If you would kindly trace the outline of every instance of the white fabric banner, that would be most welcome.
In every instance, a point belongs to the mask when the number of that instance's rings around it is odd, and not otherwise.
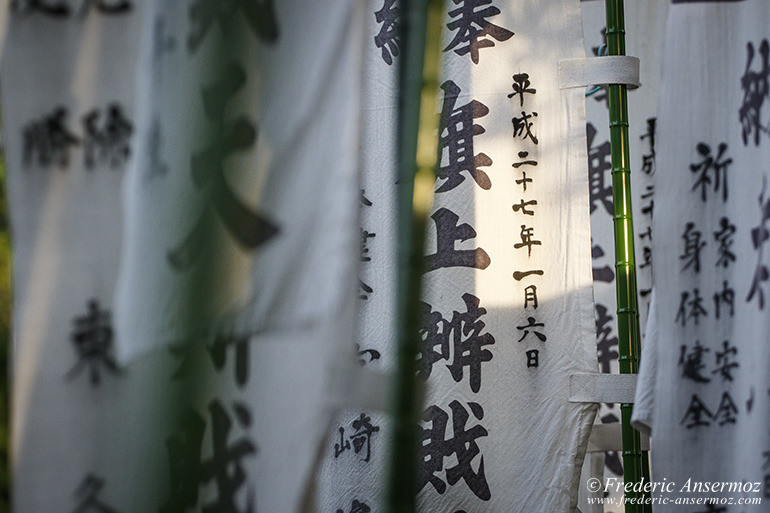
[[[162,30],[182,30],[178,40],[186,57],[157,62],[145,103],[154,130],[143,144],[144,173],[136,174],[127,188],[127,242],[124,247],[118,299],[119,358],[126,362],[145,351],[178,341],[180,323],[187,322],[187,305],[177,300],[208,255],[223,263],[217,271],[215,291],[202,303],[199,321],[204,331],[238,337],[318,325],[345,304],[350,291],[339,284],[347,282],[351,263],[337,256],[351,242],[346,228],[357,218],[348,188],[357,186],[350,176],[356,163],[358,108],[360,81],[357,32],[348,34],[352,7],[339,3],[311,7],[300,2],[273,6],[274,1],[263,1],[231,13],[194,2],[175,27],[170,20]],[[233,44],[243,40],[243,62],[220,62],[215,46]],[[223,112],[237,107],[251,112],[247,117],[221,121]],[[208,173],[205,165],[220,154],[226,161],[224,168]],[[212,130],[220,130],[233,147],[210,142]],[[282,38],[274,10],[289,18]],[[209,231],[217,250],[203,247],[201,236]],[[166,125],[200,128],[192,130],[163,133]],[[221,93],[228,95],[222,106],[210,100]],[[317,47],[318,56],[307,52],[301,44]],[[164,55],[164,35],[159,35],[160,58]],[[297,27],[307,27],[309,32],[297,36]],[[228,33],[224,39],[218,27],[221,23]]]
[[[651,288],[652,250],[652,223],[654,207],[654,180],[656,165],[656,132],[660,71],[666,16],[669,0],[648,0],[643,2],[625,1],[626,49],[627,55],[639,58],[641,87],[628,91],[632,203],[635,239],[635,248],[640,324],[643,334],[648,313]],[[612,183],[609,132],[609,117],[606,88],[588,87],[586,103],[592,246],[597,352],[601,372],[618,374],[619,370],[616,311],[617,305],[616,297]],[[606,54],[606,2],[598,0],[585,0],[581,3],[586,52],[591,58]],[[605,477],[614,476],[622,478],[622,453],[618,451],[607,452],[605,458]],[[619,404],[602,403],[596,422],[615,423],[621,419]],[[616,500],[620,500],[621,494],[610,494]]]
[[[329,390],[356,363],[352,349],[358,256],[358,148],[362,12],[352,0],[255,2],[232,9],[204,0],[170,0],[159,3],[114,0],[95,2],[19,2],[11,18],[3,70],[4,140],[7,149],[15,240],[17,302],[14,369],[14,498],[16,511],[145,511],[180,512],[189,510],[296,512],[319,442],[330,424]],[[212,256],[216,258],[216,295],[200,298],[206,309],[192,328],[178,324],[189,319],[183,294],[194,290],[188,282]],[[195,340],[179,339],[199,332]]]
[[[429,387],[421,430],[420,509],[425,512],[464,511],[571,511],[575,507],[580,466],[595,405],[568,403],[570,373],[597,372],[591,292],[584,104],[583,89],[559,90],[558,61],[584,56],[578,1],[553,0],[545,2],[455,0],[447,3],[442,41],[443,69],[439,94],[441,162],[427,240],[420,376]],[[375,309],[375,301],[392,302],[392,283],[385,273],[392,268],[393,254],[387,243],[394,229],[383,220],[393,212],[393,127],[397,102],[395,82],[398,43],[393,38],[399,19],[393,0],[369,1],[364,185],[366,201],[362,207],[362,286],[366,284],[362,301],[360,351],[375,349],[381,357],[373,362],[370,354],[360,356],[365,367],[388,368],[395,356],[392,332],[372,335],[366,322],[379,326],[392,319],[392,310]],[[327,509],[341,513],[382,512],[387,444],[382,416],[353,410],[339,424],[328,444],[324,499]]]
[[[91,502],[124,511],[129,507],[147,511],[154,506],[151,481],[145,480],[160,463],[161,446],[151,434],[160,427],[155,410],[164,398],[157,361],[145,361],[131,369],[120,368],[115,360],[112,321],[114,317],[113,296],[117,277],[122,235],[121,183],[137,166],[137,140],[145,130],[138,115],[137,98],[142,66],[150,48],[149,4],[127,0],[119,2],[15,2],[10,17],[2,69],[3,139],[7,166],[14,255],[14,310],[12,403],[13,511],[74,511]]]
[[[767,511],[770,443],[767,430],[770,408],[767,391],[770,387],[767,300],[768,261],[765,252],[770,214],[768,172],[770,107],[767,103],[770,5],[762,0],[724,2],[674,1],[670,8],[665,43],[660,107],[654,221],[655,244],[653,249],[655,304],[645,346],[634,417],[652,429],[652,475],[676,483],[675,493],[655,494],[662,499],[721,499],[763,498],[762,506],[746,506]],[[721,490],[711,493],[697,492],[692,482],[756,482],[745,494]],[[716,501],[708,506],[692,506],[689,511],[743,511]],[[682,506],[671,502],[657,506],[656,511],[682,511]]]

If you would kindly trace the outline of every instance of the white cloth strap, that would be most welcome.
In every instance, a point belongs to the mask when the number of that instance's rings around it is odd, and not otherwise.
[[[611,374],[588,373],[584,374],[570,374],[570,381],[569,402],[606,403],[633,403],[637,380],[637,374]]]
[[[622,450],[622,427],[620,422],[608,424],[595,424],[592,428],[588,441],[587,452],[592,453]],[[640,437],[641,443],[641,450],[645,451],[649,450],[650,445],[649,438],[646,434],[642,433]]]
[[[595,85],[618,84],[624,84],[632,88],[638,88],[640,84],[640,63],[638,58],[627,56],[603,56],[601,57],[562,60],[558,63],[559,83],[560,89],[574,88]]]

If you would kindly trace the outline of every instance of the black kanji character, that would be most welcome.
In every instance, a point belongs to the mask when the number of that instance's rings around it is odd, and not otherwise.
[[[28,123],[23,129],[23,164],[25,168],[35,165],[43,167],[54,165],[61,168],[69,167],[71,148],[79,145],[80,141],[66,126],[68,114],[67,108],[59,106],[52,113],[39,120]]]
[[[365,195],[365,190],[361,188],[359,199],[362,205],[365,206],[369,207],[373,205],[373,204]]]
[[[529,334],[531,329],[533,334],[542,342],[546,342],[547,338],[545,334],[535,329],[536,328],[544,328],[544,323],[538,323],[535,318],[530,316],[531,317],[527,317],[528,324],[523,326],[517,326],[517,329],[522,331],[523,333],[521,337],[518,341],[519,342],[523,341]]]
[[[611,283],[615,278],[614,272],[610,266],[606,266],[602,267],[592,267],[593,280],[606,283]],[[605,255],[604,250],[598,245],[592,245],[591,252],[592,260],[596,260],[599,259]]]
[[[734,316],[734,290],[728,287],[728,282],[723,280],[723,287],[721,291],[714,294],[713,298],[715,306],[715,318],[720,319],[721,308],[720,308],[723,303],[729,307],[729,315],[730,317]]]
[[[678,258],[684,261],[684,265],[682,271],[692,267],[695,273],[700,273],[700,253],[707,243],[701,240],[702,235],[700,231],[694,229],[694,223],[688,222],[685,227],[685,231],[682,236],[684,240],[684,251]]]
[[[654,186],[648,185],[644,188],[647,192],[639,196],[643,200],[648,200],[649,198],[649,203],[642,205],[641,209],[641,213],[650,217],[651,218],[653,217],[654,205],[654,200],[652,199],[654,195]]]
[[[703,362],[705,353],[711,350],[702,346],[697,340],[694,347],[688,353],[686,345],[682,345],[680,349],[680,357],[677,365],[681,368],[681,373],[682,377],[699,383],[707,383],[712,380],[702,375],[700,371],[707,366]]]
[[[606,306],[597,303],[595,308],[597,346],[597,351],[601,372],[609,374],[611,362],[618,359],[619,353],[612,347],[618,347],[618,337],[612,336],[612,327],[611,322],[614,318],[608,312]]]
[[[370,294],[374,293],[373,292],[373,288],[366,284],[366,283],[359,279],[359,287],[362,291],[359,295],[359,299],[366,300],[368,300]]]
[[[203,506],[202,513],[228,512],[237,513],[241,511],[235,503],[235,495],[247,481],[242,461],[245,457],[254,456],[257,452],[257,448],[253,442],[245,436],[232,443],[228,442],[233,422],[218,400],[210,402],[209,409],[211,416],[213,456],[201,462],[201,483],[205,485],[213,480],[217,491],[217,497],[213,502]],[[243,405],[235,404],[234,409],[237,422],[244,430],[251,426],[251,414]],[[249,487],[247,505],[243,513],[252,513],[254,491]]]
[[[724,392],[718,408],[714,415],[714,419],[721,426],[728,423],[735,424],[738,412],[737,407],[728,392]]]
[[[168,253],[168,260],[175,270],[188,269],[196,262],[200,254],[206,247],[213,216],[217,216],[242,249],[253,250],[275,237],[279,230],[274,224],[242,203],[233,192],[224,174],[224,162],[229,155],[252,147],[256,140],[256,127],[243,115],[232,121],[225,121],[227,106],[231,99],[246,82],[246,75],[242,68],[234,63],[229,63],[219,81],[203,89],[203,98],[206,115],[215,127],[215,134],[209,145],[191,158],[191,171],[194,182],[199,189],[204,189],[207,193],[205,207],[189,234],[179,246]]]
[[[766,179],[764,178],[761,192],[759,196],[760,221],[758,225],[751,230],[752,245],[757,254],[757,263],[749,292],[745,302],[750,302],[756,294],[760,310],[764,309],[764,292],[762,288],[762,283],[770,280],[770,273],[767,267],[763,262],[763,248],[768,239],[770,239],[770,232],[766,225],[768,220],[770,220],[770,198],[764,199],[766,188]]]
[[[82,117],[85,134],[83,141],[84,151],[84,162],[87,169],[93,169],[99,163],[105,163],[114,168],[123,166],[130,156],[131,152],[130,142],[133,131],[133,125],[124,115],[119,104],[111,104],[107,110],[107,115],[102,126],[99,126],[101,113],[99,109],[94,109]]]
[[[466,430],[469,415],[463,406],[456,400],[448,404],[452,414],[452,438],[446,439],[449,415],[437,406],[432,406],[425,410],[423,420],[431,424],[430,428],[422,428],[419,448],[420,458],[423,463],[417,490],[422,490],[429,482],[441,495],[446,491],[447,483],[451,486],[455,484],[462,478],[474,494],[482,500],[489,500],[491,496],[484,469],[484,456],[480,456],[478,470],[474,471],[471,464],[481,452],[475,439],[489,435],[487,430],[480,424]],[[436,474],[444,469],[444,459],[455,455],[457,463],[455,466],[446,468],[446,482]],[[469,401],[468,406],[477,420],[482,420],[484,413],[481,405]]]
[[[373,349],[367,349],[361,350],[360,345],[356,342],[356,348],[357,356],[360,357],[358,361],[361,366],[365,365],[381,358],[381,353]],[[368,360],[364,357],[368,354]]]
[[[117,510],[99,500],[98,495],[104,487],[105,480],[89,472],[83,480],[75,492],[75,497],[79,500],[79,504],[72,511],[72,513],[117,513]]]
[[[708,313],[702,305],[703,299],[699,293],[699,289],[695,288],[693,291],[692,299],[688,301],[690,295],[689,292],[683,292],[681,295],[680,305],[674,322],[681,322],[681,326],[686,326],[687,320],[692,318],[697,326],[700,317],[708,315]]]
[[[740,366],[738,362],[734,361],[734,358],[738,351],[736,346],[731,346],[727,340],[723,341],[722,351],[715,352],[716,362],[717,368],[712,371],[713,374],[719,374],[723,381],[733,381],[733,371]]]
[[[462,56],[470,53],[472,62],[477,65],[479,61],[479,49],[496,46],[493,39],[499,42],[506,41],[512,37],[514,33],[491,23],[485,19],[500,14],[501,10],[494,6],[476,10],[484,6],[491,4],[493,0],[452,0],[459,8],[449,11],[449,16],[456,19],[447,23],[448,30],[456,32],[451,42],[443,51],[453,50],[458,55]]]
[[[700,141],[696,146],[697,151],[703,159],[699,162],[694,163],[689,166],[692,173],[697,174],[697,179],[692,189],[693,191],[700,187],[702,201],[706,202],[707,191],[708,187],[713,183],[714,191],[718,192],[721,186],[723,201],[727,201],[728,195],[728,190],[727,175],[729,167],[733,161],[732,157],[722,160],[729,146],[725,143],[720,143],[718,147],[718,153],[716,157],[712,155],[710,146]]]
[[[515,243],[514,246],[515,249],[526,247],[528,252],[528,257],[532,256],[531,255],[531,247],[534,245],[542,245],[542,242],[534,239],[534,228],[530,227],[526,227],[526,225],[521,225],[521,231],[520,233],[521,243]]]
[[[491,188],[491,182],[487,174],[479,168],[492,165],[493,161],[484,153],[474,154],[474,136],[485,133],[485,129],[481,125],[475,124],[473,120],[486,116],[490,110],[480,102],[473,100],[462,106],[456,107],[457,99],[461,89],[452,81],[446,81],[441,86],[444,96],[440,117],[439,142],[439,150],[442,162],[446,161],[447,165],[440,165],[437,174],[437,178],[445,181],[436,189],[437,193],[449,191],[455,188],[466,179],[461,173],[467,172],[482,189],[487,190]]]
[[[465,292],[462,297],[466,307],[466,313],[454,312],[449,327],[453,333],[452,341],[453,351],[452,363],[447,366],[454,380],[459,383],[462,379],[464,367],[468,367],[470,388],[475,394],[480,390],[481,382],[481,364],[492,360],[492,353],[482,347],[495,344],[495,339],[490,333],[482,333],[485,327],[485,323],[479,319],[488,312],[485,308],[480,308],[479,298]]]
[[[534,160],[524,160],[529,156],[529,152],[525,151],[521,151],[518,153],[518,157],[523,160],[519,162],[512,164],[513,168],[517,169],[522,166],[526,165],[531,166],[537,166],[538,162]],[[526,186],[525,189],[526,191]]]
[[[360,231],[361,235],[360,244],[360,253],[361,251],[360,259],[362,262],[366,262],[371,261],[371,257],[370,257],[365,254],[369,253],[369,249],[367,247],[368,239],[376,236],[376,233],[371,233],[361,228]]]
[[[531,129],[534,123],[529,121],[531,118],[539,116],[537,112],[533,112],[532,114],[528,114],[523,111],[521,113],[521,117],[512,117],[513,133],[513,138],[520,136],[522,140],[526,140],[528,137],[536,146],[539,142],[537,138],[532,132]]]
[[[374,13],[376,22],[381,25],[380,31],[374,38],[375,43],[377,48],[380,48],[383,60],[389,65],[393,65],[393,57],[398,56],[399,52],[399,28],[400,8],[395,6],[396,0],[384,0],[382,8]]]
[[[528,271],[514,271],[513,276],[516,281],[520,281],[528,276],[533,275],[541,276],[544,274],[544,270],[532,270]]]
[[[736,256],[730,249],[734,242],[732,237],[736,231],[736,226],[730,223],[729,219],[726,217],[722,217],[719,222],[720,223],[720,227],[718,231],[713,232],[715,239],[719,244],[718,251],[718,256],[716,264],[717,267],[721,266],[726,269],[730,264],[736,260]]]
[[[642,251],[642,261],[639,266],[640,270],[651,266],[652,261],[652,249],[648,246],[643,246]]]
[[[590,208],[590,213],[592,213],[598,208],[597,204],[601,203],[609,215],[614,213],[612,190],[612,186],[606,184],[607,172],[613,167],[610,160],[611,154],[609,141],[605,141],[601,144],[594,146],[594,142],[598,133],[595,127],[590,123],[586,123],[586,129],[588,152],[588,165]]]
[[[425,256],[425,268],[426,272],[442,268],[455,267],[469,267],[482,270],[487,268],[491,262],[489,255],[481,248],[469,250],[460,250],[455,247],[458,242],[463,242],[476,237],[476,232],[469,224],[465,223],[458,225],[459,217],[453,212],[445,208],[440,208],[430,216],[436,225],[437,239],[437,253]]]
[[[196,51],[215,23],[219,25],[222,34],[226,37],[233,33],[234,24],[240,17],[245,20],[256,37],[267,43],[274,43],[278,38],[279,32],[275,14],[274,0],[195,0],[189,10],[189,14],[191,29],[188,39],[188,47],[191,52]]]
[[[713,420],[714,416],[696,395],[693,394],[687,410],[680,424],[688,423],[684,426],[688,429],[701,426],[709,426],[710,424],[709,418]]]
[[[495,344],[495,339],[490,333],[483,333],[486,324],[480,318],[487,313],[486,309],[480,307],[480,299],[466,292],[462,297],[467,310],[463,313],[454,310],[451,320],[447,321],[437,312],[433,312],[431,306],[423,303],[423,325],[419,330],[423,341],[419,359],[419,368],[418,375],[425,380],[430,376],[433,364],[441,359],[450,360],[450,344],[452,352],[452,362],[446,366],[455,381],[460,382],[463,378],[465,366],[469,368],[469,382],[471,390],[476,393],[481,389],[481,364],[492,360],[492,353],[482,347]]]
[[[534,285],[530,285],[524,288],[525,295],[524,300],[524,308],[527,309],[531,302],[533,308],[537,309],[538,305],[537,294],[537,287]]]
[[[539,350],[529,350],[525,352],[527,363],[528,368],[539,368]]]
[[[655,144],[656,122],[656,118],[647,118],[647,132],[640,137],[640,140],[649,139],[649,153],[642,155],[642,167],[641,171],[645,174],[649,176],[653,175],[655,173],[656,161]]]
[[[353,444],[353,449],[356,454],[359,454],[365,445],[366,448],[366,455],[364,459],[365,462],[369,462],[371,455],[371,439],[372,435],[380,430],[380,428],[371,424],[371,418],[363,413],[361,413],[359,417],[352,421],[351,425],[354,431],[349,437]]]
[[[526,173],[527,172],[522,171],[522,178],[518,180],[514,180],[517,185],[522,185],[523,191],[524,192],[526,192],[527,188],[527,183],[531,183],[534,181],[530,178],[527,178]]]
[[[519,96],[520,100],[520,106],[523,106],[524,100],[524,94],[536,94],[536,89],[528,87],[531,85],[528,73],[521,73],[512,76],[514,83],[513,81],[512,87],[514,92],[507,95],[509,99],[515,96]]]
[[[770,97],[770,46],[766,38],[759,44],[759,53],[761,61],[759,72],[751,69],[755,53],[753,42],[747,42],[747,60],[745,72],[741,79],[741,87],[743,91],[743,99],[738,112],[742,130],[743,145],[749,145],[749,138],[753,133],[755,146],[759,145],[761,132],[768,133],[768,126],[763,126],[761,117],[765,99]]]
[[[523,198],[520,203],[512,205],[512,208],[515,213],[521,210],[522,214],[527,215],[534,216],[534,210],[528,210],[526,207],[530,205],[536,205],[538,204],[537,200],[524,201]]]
[[[226,356],[227,350],[231,347],[235,347],[235,375],[237,385],[241,388],[248,382],[250,362],[249,349],[249,336],[243,336],[239,337],[233,336],[216,335],[212,344],[207,349],[212,362],[217,370],[221,370],[224,366],[226,362]]]
[[[100,368],[103,367],[114,374],[118,374],[119,370],[112,354],[113,348],[113,332],[111,324],[111,315],[109,311],[100,309],[98,300],[92,298],[88,303],[88,311],[86,315],[76,317],[73,321],[74,326],[70,339],[74,346],[78,360],[75,366],[67,373],[66,378],[71,380],[78,376],[86,366],[90,369],[90,385],[99,386],[101,379]]]
[[[188,408],[182,415],[180,430],[166,440],[166,447],[168,452],[170,493],[168,500],[159,509],[160,513],[184,513],[190,508],[194,508],[198,500],[199,485],[201,480],[201,452],[205,429],[205,421],[194,411]]]

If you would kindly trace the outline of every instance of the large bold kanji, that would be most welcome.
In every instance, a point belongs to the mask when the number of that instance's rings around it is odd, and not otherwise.
[[[485,324],[480,318],[487,313],[486,309],[480,307],[480,299],[466,292],[462,297],[466,310],[462,313],[454,311],[451,320],[444,319],[439,312],[433,312],[430,305],[423,304],[423,324],[420,330],[423,342],[419,360],[419,374],[424,380],[430,376],[433,364],[442,359],[452,361],[447,367],[456,383],[464,378],[464,369],[468,367],[470,389],[476,394],[481,388],[481,363],[492,361],[493,354],[483,347],[495,344],[495,338],[490,333],[483,333]]]
[[[431,406],[424,412],[423,421],[430,423],[430,427],[422,429],[420,436],[420,455],[422,463],[422,470],[418,486],[419,491],[429,483],[441,494],[445,493],[448,485],[452,486],[462,479],[476,496],[483,500],[489,500],[492,496],[485,476],[484,459],[476,440],[489,434],[480,423],[466,430],[466,425],[470,416],[462,404],[455,400],[449,404],[452,416],[452,430],[451,437],[447,439],[447,430],[449,415],[442,409],[436,406]],[[469,402],[468,406],[476,419],[480,421],[484,415],[483,408],[477,403]],[[444,460],[449,458],[457,462],[454,466],[444,469]],[[477,471],[473,469],[472,462],[478,457]],[[445,470],[445,480],[438,474]]]
[[[492,0],[451,0],[459,7],[449,11],[449,16],[454,19],[447,24],[449,30],[455,32],[453,39],[443,51],[453,50],[459,56],[470,54],[473,64],[479,64],[479,49],[496,46],[493,39],[499,42],[507,41],[515,34],[486,20],[501,13],[500,9],[494,6],[482,8],[492,3]]]
[[[473,100],[459,107],[455,106],[461,90],[453,81],[446,81],[441,86],[444,96],[440,118],[439,141],[439,148],[441,160],[437,174],[437,178],[445,181],[436,189],[437,193],[450,191],[466,180],[462,173],[468,173],[482,189],[487,190],[491,188],[491,182],[487,174],[479,168],[492,165],[493,161],[484,153],[474,154],[474,136],[485,133],[485,129],[481,125],[475,124],[474,120],[486,116],[490,110],[480,102]]]
[[[458,224],[460,218],[453,212],[445,208],[440,208],[430,216],[436,226],[436,253],[425,256],[425,268],[426,272],[442,268],[455,267],[469,267],[484,270],[492,263],[489,255],[481,248],[465,250],[457,249],[456,244],[476,237],[476,232],[468,223]]]
[[[195,225],[181,244],[169,252],[168,259],[174,270],[184,270],[193,265],[206,245],[215,218],[219,219],[236,243],[244,250],[253,250],[278,235],[278,227],[263,216],[253,211],[236,197],[225,176],[224,162],[227,157],[249,149],[256,143],[257,129],[245,115],[238,116],[234,121],[227,121],[226,111],[231,99],[246,83],[246,74],[238,64],[231,62],[226,67],[220,79],[203,90],[203,101],[206,115],[214,128],[214,134],[210,144],[191,157],[191,170],[193,181],[198,188],[205,191],[206,203]]]

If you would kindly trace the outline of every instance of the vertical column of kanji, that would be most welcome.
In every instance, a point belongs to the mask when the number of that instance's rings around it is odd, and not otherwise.
[[[134,369],[120,369],[114,356],[114,296],[122,235],[121,184],[137,165],[137,139],[145,134],[138,116],[137,91],[141,79],[140,66],[149,5],[134,0],[52,1],[13,1],[2,72],[4,141],[14,239],[15,323],[13,365],[13,434],[14,508],[19,511],[125,511],[134,493],[147,491],[146,483],[134,477],[144,465],[138,439],[129,447],[122,447],[127,419],[144,420],[144,407],[124,401],[132,392],[142,388]]]
[[[259,413],[248,391],[254,380],[252,339],[230,326],[215,325],[211,315],[223,293],[232,292],[227,282],[241,263],[228,252],[234,245],[249,258],[280,232],[274,222],[252,204],[253,188],[243,187],[246,203],[229,181],[241,182],[250,175],[264,174],[264,170],[252,167],[262,133],[259,118],[262,113],[251,99],[263,68],[256,66],[253,56],[260,45],[275,45],[280,33],[279,17],[270,2],[227,6],[197,0],[165,4],[154,21],[155,33],[153,65],[157,68],[151,96],[151,137],[147,142],[144,172],[131,184],[139,191],[130,207],[135,231],[130,234],[135,245],[126,252],[125,260],[136,265],[149,261],[166,270],[164,295],[174,291],[170,279],[189,279],[178,300],[164,309],[171,318],[159,326],[151,315],[143,328],[129,322],[125,333],[131,343],[144,329],[152,338],[143,345],[127,345],[126,354],[132,355],[158,344],[173,361],[166,371],[167,384],[180,398],[172,409],[174,425],[165,432],[162,481],[167,487],[154,509],[169,513],[193,509],[252,512],[263,498],[258,496],[254,465],[259,462],[259,448],[254,419]],[[132,295],[152,304],[156,290],[146,286],[133,288]],[[180,196],[200,208],[191,209],[182,203],[156,204],[157,198]],[[160,239],[164,244],[135,244],[148,236]],[[165,225],[174,213],[182,221],[171,230]],[[205,280],[207,272],[216,272],[217,282]],[[189,325],[175,325],[186,312]],[[158,274],[138,277],[139,282],[158,278]]]
[[[196,205],[177,231],[150,226],[140,236],[165,235],[150,257],[159,279],[176,285],[193,299],[169,304],[172,322],[153,325],[152,332],[177,361],[170,379],[181,390],[194,390],[165,446],[167,498],[159,507],[168,513],[193,508],[215,511],[296,511],[318,447],[327,432],[330,384],[354,364],[352,345],[360,241],[356,214],[361,198],[357,164],[360,81],[360,9],[350,0],[319,3],[303,0],[224,3],[194,0],[183,10],[184,48],[192,70],[175,83],[179,90],[190,89],[188,97],[177,105],[175,122],[184,121],[186,108],[200,127],[181,135],[188,153],[179,157],[163,187]],[[359,440],[369,420],[354,418],[351,443],[357,454],[368,459],[375,449]],[[148,206],[167,221],[174,219],[174,210]],[[199,319],[182,309],[201,307]],[[170,300],[170,290],[160,290],[161,297]],[[179,320],[190,319],[189,326],[179,326]]]
[[[440,159],[426,260],[424,320],[420,375],[428,384],[427,405],[423,416],[421,502],[427,510],[511,511],[558,511],[574,507],[582,450],[594,407],[568,403],[568,374],[595,370],[590,270],[583,98],[574,91],[558,90],[557,61],[584,56],[578,2],[556,0],[543,2],[452,0],[447,6],[439,137]]]
[[[361,187],[359,199],[360,243],[360,263],[358,273],[358,297],[355,348],[359,364],[364,371],[393,371],[396,353],[395,313],[396,259],[395,232],[396,184],[396,127],[398,100],[398,78],[400,6],[398,0],[371,0],[366,2],[364,50],[364,91],[362,100]],[[339,513],[363,513],[384,511],[384,493],[386,489],[390,431],[389,417],[380,411],[350,408],[341,412],[327,441],[320,498],[321,509]]]
[[[670,7],[665,46],[681,50],[664,58],[658,133],[653,253],[658,338],[653,346],[657,368],[654,390],[654,414],[651,419],[654,442],[652,458],[654,476],[676,482],[679,495],[717,500],[760,497],[766,490],[747,493],[723,490],[708,497],[685,485],[688,480],[761,482],[768,469],[763,452],[770,446],[766,422],[770,413],[766,307],[763,288],[768,275],[763,248],[767,237],[767,159],[770,146],[767,135],[768,33],[768,4],[751,0],[721,4],[680,0]],[[728,511],[720,501],[695,510]],[[727,39],[726,35],[737,29],[742,36]],[[671,504],[660,511],[675,511]]]
[[[668,0],[656,0],[652,2],[628,2],[626,10],[627,53],[641,60],[641,88],[629,90],[629,109],[632,168],[631,172],[634,220],[638,267],[637,278],[640,295],[640,324],[644,332],[651,290],[652,248],[652,220],[654,201],[654,187],[657,102],[660,78],[660,68],[657,64],[661,60]],[[615,292],[613,220],[613,207],[607,101],[607,90],[599,85],[587,89],[586,107],[587,119],[586,127],[588,156],[594,291],[597,352],[601,373],[618,373],[618,343],[615,310]],[[606,55],[605,2],[582,0],[581,5],[586,51],[590,58]],[[620,452],[608,452],[605,456],[606,475],[623,476]],[[599,416],[602,423],[617,423],[620,418],[619,404],[601,404]]]

